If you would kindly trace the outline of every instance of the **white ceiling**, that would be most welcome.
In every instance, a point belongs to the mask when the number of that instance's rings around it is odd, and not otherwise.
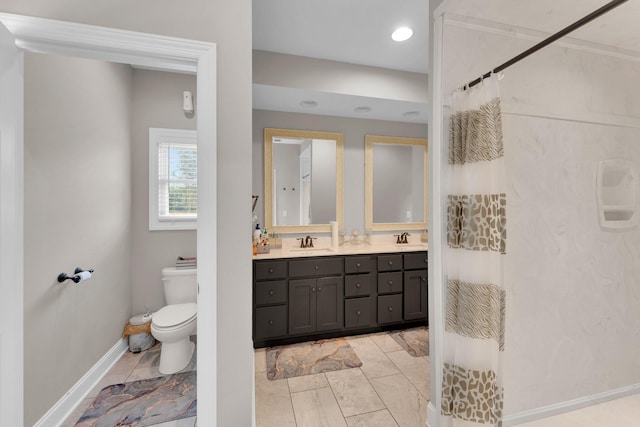
[[[253,49],[412,72],[427,73],[428,63],[428,0],[253,0]],[[254,108],[269,109],[284,111],[411,122],[426,122],[426,104],[408,103],[399,101],[313,92],[296,89],[254,85]],[[391,40],[390,35],[397,26],[410,26],[414,32],[413,38],[401,43]],[[300,100],[313,99],[319,103],[317,108],[311,109],[299,106]],[[353,109],[364,104],[372,108],[370,113],[354,113]],[[406,118],[401,114],[408,111],[420,111],[420,115]]]
[[[253,49],[263,50],[414,72],[426,73],[428,65],[428,0],[253,0]],[[461,15],[549,33],[554,33],[606,4],[607,0],[445,0],[442,6],[448,11]],[[617,48],[640,58],[640,0],[629,0],[621,6],[572,33],[570,37]],[[320,112],[299,107],[300,99],[312,99],[319,94],[295,90],[277,92],[277,88],[270,87],[268,93],[254,87],[254,97],[260,108],[282,110],[283,106],[275,104],[289,102],[301,112],[334,115],[353,115],[351,103],[362,106],[365,99],[335,99]],[[425,121],[425,117],[405,119],[398,112],[398,106],[390,104],[385,108],[380,108],[380,115],[371,118],[404,121]],[[391,31],[400,24],[413,27],[414,35],[409,41],[401,43],[393,42],[390,38]],[[344,111],[338,111],[341,105]]]

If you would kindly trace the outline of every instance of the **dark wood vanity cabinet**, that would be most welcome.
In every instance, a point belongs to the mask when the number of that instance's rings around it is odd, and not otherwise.
[[[289,302],[288,306],[289,318],[289,326],[288,331],[290,335],[305,334],[339,329],[343,329],[343,310],[342,306],[343,294],[343,277],[326,277],[315,279],[298,279],[289,281]]]
[[[403,320],[423,319],[427,317],[428,288],[427,285],[427,270],[428,262],[426,253],[412,253],[405,254],[404,263],[404,288],[403,293],[404,303]]]
[[[321,257],[253,260],[253,339],[255,348],[289,343],[422,325],[427,323],[427,252],[343,255]]]

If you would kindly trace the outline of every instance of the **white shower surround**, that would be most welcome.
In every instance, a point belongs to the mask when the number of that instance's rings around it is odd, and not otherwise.
[[[586,404],[591,401],[640,390],[640,246],[640,230],[615,233],[602,231],[597,223],[595,183],[598,160],[617,157],[631,160],[640,171],[640,95],[634,95],[633,87],[640,70],[638,58],[591,44],[565,39],[559,43],[548,47],[506,70],[501,86],[508,186],[507,326],[505,372],[505,412],[508,425]],[[441,82],[435,81],[433,86],[440,85],[445,99],[452,90],[521,52],[548,35],[465,17],[444,15],[442,53]]]

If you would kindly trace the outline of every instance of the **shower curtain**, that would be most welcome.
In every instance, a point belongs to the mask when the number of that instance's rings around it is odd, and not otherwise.
[[[453,95],[453,109],[450,119],[449,153],[450,183],[447,207],[447,244],[446,268],[447,278],[445,337],[441,412],[444,426],[501,426],[503,397],[502,374],[505,322],[504,258],[506,254],[506,190],[500,102],[497,76],[493,75],[470,89],[456,91]]]

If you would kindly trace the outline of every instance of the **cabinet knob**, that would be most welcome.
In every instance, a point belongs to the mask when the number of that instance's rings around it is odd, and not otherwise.
[[[269,293],[270,296],[272,296],[276,293],[272,290],[270,290]]]
[[[391,266],[393,265],[393,261],[388,261],[388,265]]]
[[[322,288],[320,287],[318,287],[318,292],[321,292]]]
[[[274,324],[273,320],[269,320],[269,325],[273,325]]]
[[[360,310],[356,310],[356,315],[359,316],[361,315],[361,311]]]
[[[271,267],[269,270],[269,273],[273,273],[274,271],[273,267],[272,269]]]
[[[315,267],[314,265],[314,269],[317,271],[319,268],[320,267],[316,265]]]
[[[428,281],[427,280],[426,278],[421,276],[421,280],[424,282]]]
[[[315,292],[316,290],[315,286],[314,288],[313,286],[311,289],[312,292]]]
[[[391,280],[389,280],[388,283],[389,286],[392,286],[393,285],[393,281]]]
[[[389,312],[392,312],[393,311],[393,307],[391,306],[389,306],[388,309]]]
[[[356,263],[356,267],[359,268],[361,267],[361,264],[360,263]]]
[[[428,263],[428,258],[425,258],[424,261],[426,263]]]
[[[358,283],[356,283],[356,287],[359,288],[361,287],[361,285],[358,281]]]

